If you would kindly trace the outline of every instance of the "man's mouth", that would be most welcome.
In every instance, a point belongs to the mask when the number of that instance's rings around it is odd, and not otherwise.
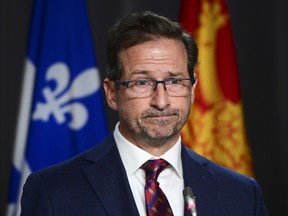
[[[161,111],[157,111],[153,110],[151,111],[147,111],[144,113],[143,113],[142,117],[145,118],[163,118],[170,117],[178,115],[178,112],[174,110]]]

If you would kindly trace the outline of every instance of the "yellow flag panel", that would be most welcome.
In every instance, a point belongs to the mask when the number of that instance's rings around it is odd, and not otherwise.
[[[181,6],[180,21],[184,26],[186,30],[192,34],[198,44],[199,52],[199,64],[195,70],[197,77],[196,97],[187,123],[182,130],[182,137],[184,144],[194,150],[198,153],[214,161],[219,164],[249,176],[253,176],[253,172],[251,155],[246,135],[242,104],[241,100],[237,66],[230,21],[228,11],[224,0],[183,0]]]

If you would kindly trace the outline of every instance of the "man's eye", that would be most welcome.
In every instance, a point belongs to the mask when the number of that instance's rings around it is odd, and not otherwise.
[[[179,84],[180,82],[180,80],[178,79],[171,79],[166,82],[169,84]]]
[[[149,84],[148,80],[137,80],[136,82],[135,80],[135,85],[145,85]]]

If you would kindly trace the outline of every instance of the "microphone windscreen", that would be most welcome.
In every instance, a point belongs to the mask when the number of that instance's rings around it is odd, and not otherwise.
[[[184,198],[185,196],[194,197],[192,190],[190,187],[185,187],[183,190],[183,194]]]

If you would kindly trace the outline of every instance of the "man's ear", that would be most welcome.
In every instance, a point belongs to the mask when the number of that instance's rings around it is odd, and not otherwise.
[[[112,109],[117,111],[118,109],[117,105],[116,90],[115,82],[110,80],[111,79],[105,78],[104,82],[103,85],[104,83],[104,87],[106,98],[106,100],[110,108],[112,108]]]
[[[195,92],[197,84],[198,83],[196,74],[194,73],[195,82],[191,89],[191,99],[192,105],[194,102],[195,96]]]

